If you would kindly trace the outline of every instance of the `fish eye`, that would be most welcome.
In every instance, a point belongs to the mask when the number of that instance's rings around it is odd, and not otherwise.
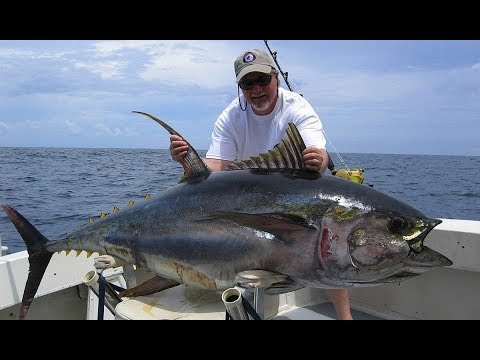
[[[422,233],[416,228],[414,224],[410,222],[406,219],[399,217],[393,217],[388,224],[388,228],[391,233],[401,235],[408,245],[410,249],[409,254],[413,252],[413,253],[418,254],[423,250],[423,242],[421,238],[418,238],[418,235]]]
[[[394,217],[396,218],[391,219],[388,227],[391,232],[395,234],[402,234],[408,227],[408,223],[403,219],[399,217]]]

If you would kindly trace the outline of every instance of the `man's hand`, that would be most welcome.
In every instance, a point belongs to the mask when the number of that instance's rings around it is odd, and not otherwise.
[[[309,170],[323,173],[326,169],[328,164],[328,156],[325,150],[316,148],[317,147],[310,146],[303,151],[303,159],[307,169]]]
[[[175,161],[180,163],[184,168],[187,171],[185,168],[185,158],[188,152],[189,146],[186,141],[183,140],[183,138],[177,135],[170,135],[170,143],[169,151],[170,149],[171,158]],[[219,171],[224,170],[233,162],[231,161],[215,159],[208,159],[204,158],[203,161],[208,166],[211,171]]]
[[[178,162],[183,165],[185,157],[187,154],[189,147],[187,143],[183,140],[183,138],[177,135],[171,135],[170,138],[170,143],[171,143],[169,148],[171,156],[173,160]]]

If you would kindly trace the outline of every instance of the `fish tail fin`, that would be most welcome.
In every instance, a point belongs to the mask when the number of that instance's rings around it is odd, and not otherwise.
[[[45,246],[48,241],[48,239],[39,232],[33,225],[14,209],[7,205],[1,205],[1,207],[5,212],[14,225],[26,244],[29,257],[28,259],[30,264],[29,272],[22,299],[22,304],[19,311],[18,319],[24,319],[33,300],[46,270],[53,253],[46,250]]]

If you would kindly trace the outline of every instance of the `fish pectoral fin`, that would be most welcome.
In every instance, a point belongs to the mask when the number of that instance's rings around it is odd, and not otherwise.
[[[269,287],[265,289],[265,294],[270,295],[277,295],[281,294],[298,290],[304,288],[305,286],[294,281],[289,278],[284,281],[278,282],[273,284]]]
[[[175,281],[165,278],[159,275],[155,275],[154,277],[137,286],[123,291],[119,293],[119,297],[131,297],[144,296],[148,295],[165,290],[172,287],[179,285],[179,283]]]
[[[125,262],[122,260],[116,257],[109,255],[100,255],[94,259],[94,267],[97,269],[105,269],[123,266]]]
[[[202,180],[206,178],[210,175],[211,171],[198,154],[196,150],[191,145],[187,140],[171,127],[163,121],[159,119],[154,116],[144,112],[136,111],[131,112],[142,114],[150,118],[159,124],[165,129],[172,135],[177,135],[182,137],[184,141],[188,144],[189,148],[186,155],[184,159],[184,174],[180,181],[181,182],[185,181],[187,182],[198,181]]]
[[[239,285],[245,287],[261,288],[265,288],[269,287],[274,283],[283,281],[287,279],[287,276],[283,274],[265,270],[246,270],[248,271],[243,271],[237,274],[234,281]]]
[[[304,286],[294,281],[286,275],[279,273],[266,270],[246,270],[238,273],[235,278],[235,282],[240,286],[248,288],[263,288],[266,295],[277,295],[297,290],[303,288]]]
[[[294,241],[295,236],[292,236],[292,233],[300,231],[308,231],[316,230],[316,228],[308,223],[304,218],[295,215],[280,213],[275,213],[253,214],[237,212],[222,211],[218,211],[211,214],[214,216],[232,221],[238,224],[275,235],[277,239],[287,243]]]

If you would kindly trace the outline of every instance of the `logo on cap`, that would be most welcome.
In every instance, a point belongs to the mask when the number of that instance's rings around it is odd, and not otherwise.
[[[244,63],[248,63],[253,61],[257,58],[256,57],[253,53],[249,52],[248,52],[244,55],[243,59]]]

